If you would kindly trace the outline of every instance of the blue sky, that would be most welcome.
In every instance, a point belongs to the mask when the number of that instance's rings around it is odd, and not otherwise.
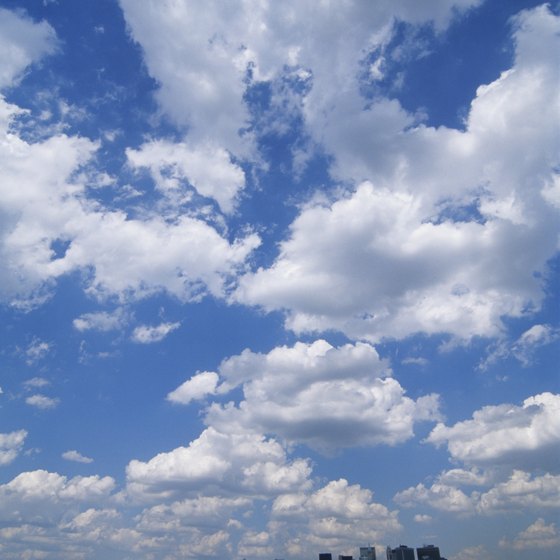
[[[560,209],[558,63],[560,16],[557,3],[496,0],[393,1],[389,2],[126,0],[0,0],[0,351],[0,557],[8,559],[305,559],[324,551],[357,555],[359,546],[374,544],[382,558],[386,545],[436,543],[449,560],[526,559],[559,547],[560,465],[558,214]]]

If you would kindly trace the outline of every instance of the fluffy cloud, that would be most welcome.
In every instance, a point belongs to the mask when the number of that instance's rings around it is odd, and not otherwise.
[[[137,150],[127,149],[127,157],[130,165],[136,168],[148,168],[156,184],[157,188],[171,196],[175,194],[180,194],[187,184],[191,186],[202,196],[211,198],[216,200],[221,210],[227,213],[233,210],[236,196],[245,185],[245,176],[243,170],[232,162],[227,152],[222,148],[209,145],[192,148],[183,143],[174,144],[164,141],[153,141],[142,146]]]
[[[182,494],[199,493],[204,489],[208,492],[233,492],[254,496],[262,495],[267,496],[302,489],[309,485],[310,466],[306,460],[298,459],[288,463],[285,451],[279,443],[272,439],[267,439],[261,435],[248,433],[221,433],[210,426],[187,447],[180,447],[166,453],[161,453],[147,462],[133,460],[126,466],[128,494],[134,498],[149,499],[167,498]]]
[[[164,323],[154,326],[142,325],[135,328],[132,334],[132,341],[143,344],[148,344],[158,342],[162,340],[170,333],[180,327],[180,323]]]
[[[528,398],[519,406],[508,404],[485,407],[475,412],[472,419],[459,422],[453,426],[448,427],[441,423],[434,428],[426,440],[436,445],[446,444],[452,458],[474,465],[511,465],[515,467],[535,467],[552,469],[557,468],[557,451],[560,440],[560,396],[549,393],[544,393]]]
[[[460,488],[460,481],[447,479],[444,472],[431,486],[420,484],[397,493],[394,498],[395,502],[404,507],[414,507],[418,505],[429,506],[435,509],[458,514],[481,514],[490,515],[519,512],[527,510],[542,511],[547,509],[556,510],[560,507],[560,476],[548,474],[533,476],[529,473],[515,469],[505,481],[495,482],[490,478],[485,482],[481,479],[478,484],[491,487],[485,491],[477,490],[467,493]]]
[[[202,372],[197,374],[167,395],[167,399],[171,402],[179,404],[187,404],[193,400],[197,400],[209,395],[215,394],[217,385],[220,377],[214,372]]]
[[[75,329],[81,332],[89,330],[95,330],[105,332],[122,328],[127,321],[127,317],[125,313],[122,309],[118,309],[112,313],[106,312],[96,312],[83,314],[73,320],[73,325]]]
[[[4,433],[0,433],[0,466],[10,464],[17,456],[22,448],[27,435],[27,430],[19,430],[14,432]]]
[[[61,454],[63,458],[70,461],[89,464],[93,462],[92,458],[85,456],[75,450],[69,450]]]
[[[124,299],[134,299],[165,290],[184,300],[196,299],[209,292],[222,297],[228,281],[244,263],[247,256],[260,242],[254,233],[230,243],[205,221],[185,215],[170,219],[153,212],[135,219],[123,212],[101,207],[87,198],[87,184],[78,182],[71,176],[91,159],[98,145],[86,139],[59,135],[31,144],[9,132],[7,118],[0,133],[0,168],[3,177],[0,200],[3,223],[0,233],[1,279],[0,297],[22,306],[27,301],[41,302],[48,293],[48,287],[60,276],[79,269],[86,272],[86,287],[89,293],[99,297],[117,295]],[[83,318],[76,323],[78,328],[100,323],[100,316]],[[17,109],[0,100],[8,115],[12,117],[17,113]],[[62,242],[66,250],[57,253],[53,247]]]
[[[196,142],[203,142],[210,138],[236,155],[246,155],[252,152],[252,138],[249,132],[251,118],[244,96],[252,78],[254,82],[269,81],[295,66],[312,70],[316,94],[314,104],[321,102],[317,112],[332,103],[341,83],[352,82],[362,56],[377,44],[376,39],[396,17],[416,24],[433,21],[442,29],[457,11],[478,4],[478,0],[452,0],[415,8],[405,1],[377,4],[375,9],[366,8],[359,2],[348,2],[334,10],[331,5],[305,1],[285,1],[281,7],[275,4],[250,1],[234,7],[225,2],[217,1],[208,2],[203,6],[187,0],[163,4],[153,1],[140,4],[131,0],[120,0],[132,37],[142,45],[148,70],[161,85],[157,95],[162,107],[176,122],[188,128],[188,137]],[[354,32],[350,35],[340,31],[351,28]],[[324,48],[325,43],[333,46],[327,53]]]
[[[282,537],[287,555],[298,557],[315,553],[318,547],[325,549],[340,548],[354,548],[357,542],[379,541],[399,531],[401,527],[397,519],[397,512],[391,512],[384,506],[373,501],[372,492],[357,485],[350,485],[344,478],[330,483],[314,492],[307,494],[288,494],[278,497],[273,504],[271,515],[273,531],[277,537]]]
[[[310,102],[309,122],[335,157],[338,176],[365,182],[333,202],[315,201],[302,209],[273,264],[243,278],[236,296],[241,302],[287,311],[286,325],[297,332],[338,329],[355,338],[365,338],[374,341],[384,337],[402,338],[417,332],[448,333],[463,338],[500,335],[503,316],[519,316],[540,305],[543,294],[538,274],[557,249],[558,211],[543,197],[541,190],[553,180],[558,163],[557,100],[558,67],[552,53],[557,50],[559,20],[545,6],[519,16],[515,35],[517,48],[515,66],[493,83],[478,89],[464,131],[416,126],[395,100],[375,99],[365,112],[357,92],[350,101],[341,98],[326,118],[321,106]],[[554,107],[550,116],[541,108]]]
[[[297,343],[292,347],[278,347],[266,354],[258,354],[247,350],[222,362],[219,369],[221,384],[217,387],[218,375],[212,372],[204,372],[196,375],[167,396],[169,400],[186,403],[195,398],[217,393],[225,393],[242,384],[244,398],[237,407],[232,403],[222,406],[215,403],[207,410],[206,423],[225,433],[229,431],[253,431],[275,434],[291,442],[302,442],[317,449],[330,450],[347,446],[385,444],[393,445],[412,437],[415,421],[438,419],[438,399],[436,395],[430,395],[414,400],[404,395],[404,390],[396,380],[385,376],[391,373],[387,363],[380,359],[375,349],[367,343],[347,344],[336,349],[322,339],[309,344]]]
[[[540,549],[546,549],[560,546],[560,535],[554,523],[547,525],[543,519],[539,517],[535,522],[522,532],[511,542],[506,539],[500,540],[500,547],[505,548],[512,548],[516,550],[529,550],[534,551]]]
[[[57,407],[60,402],[58,398],[54,398],[39,394],[35,394],[30,396],[25,399],[26,404],[44,410],[52,409]]]
[[[0,50],[5,54],[0,63],[0,89],[13,85],[22,75],[25,69],[31,64],[39,60],[44,56],[53,52],[56,47],[56,35],[54,29],[46,22],[35,23],[20,13],[0,8]]]

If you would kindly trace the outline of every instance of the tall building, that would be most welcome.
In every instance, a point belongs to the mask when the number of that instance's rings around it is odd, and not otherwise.
[[[405,545],[401,545],[394,549],[387,547],[387,560],[415,560],[414,549],[409,547]]]
[[[338,560],[353,560],[353,556],[345,555],[339,555],[338,558]]]
[[[376,554],[375,547],[367,546],[369,547],[360,547],[360,555],[359,560],[376,560]]]
[[[442,560],[440,554],[439,547],[432,545],[425,545],[416,549],[417,553],[418,560]]]
[[[319,556],[319,560],[332,560],[332,554],[330,553],[320,553]]]

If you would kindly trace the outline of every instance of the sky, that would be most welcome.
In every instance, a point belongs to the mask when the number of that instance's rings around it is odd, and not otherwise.
[[[521,0],[283,0],[0,0],[0,341],[0,556],[4,559],[155,560],[227,558],[305,560],[324,552],[358,555],[358,546],[373,545],[382,559],[386,546],[436,544],[449,560],[530,559],[560,547],[559,219],[560,205],[560,4]]]

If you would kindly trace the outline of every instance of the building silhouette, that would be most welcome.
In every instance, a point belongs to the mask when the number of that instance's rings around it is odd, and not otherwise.
[[[369,546],[367,547],[360,547],[360,553],[359,560],[376,560],[376,554],[375,547]]]
[[[332,560],[332,554],[330,553],[320,553],[319,556],[319,560]]]
[[[409,547],[405,545],[400,545],[399,547],[392,549],[389,547],[387,547],[387,560],[416,560],[415,558],[414,549]]]
[[[439,547],[432,545],[422,545],[424,546],[416,548],[418,560],[442,560],[439,549]]]

